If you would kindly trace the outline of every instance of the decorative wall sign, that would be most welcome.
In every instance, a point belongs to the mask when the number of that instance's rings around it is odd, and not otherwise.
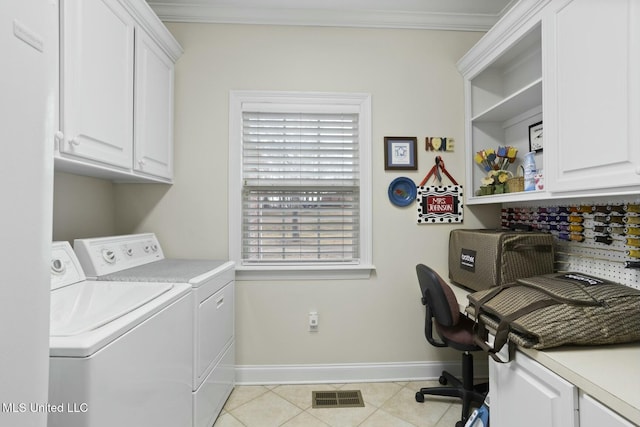
[[[425,142],[425,151],[433,151],[454,152],[455,142],[454,138],[437,137],[426,137]]]
[[[385,170],[417,170],[417,137],[384,137],[385,161]]]
[[[449,223],[461,223],[463,220],[463,187],[457,183],[455,179],[448,173],[440,156],[436,156],[435,160],[435,164],[417,188],[417,200],[418,204],[417,221],[418,224]],[[441,184],[441,172],[446,175],[454,185],[426,185],[430,177],[434,175]]]
[[[463,193],[461,185],[448,185],[446,186],[422,186],[417,188],[418,212],[417,220],[418,224],[427,223],[461,223],[463,220]]]

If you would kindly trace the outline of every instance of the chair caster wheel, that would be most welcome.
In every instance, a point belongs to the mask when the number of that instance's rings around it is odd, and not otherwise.
[[[420,403],[424,402],[425,399],[423,394],[420,392],[416,392],[415,396],[415,400]]]
[[[448,382],[445,376],[440,376],[439,379],[439,383],[442,385],[447,385]]]
[[[464,427],[465,422],[461,421],[457,421],[459,422],[456,422],[455,427]]]

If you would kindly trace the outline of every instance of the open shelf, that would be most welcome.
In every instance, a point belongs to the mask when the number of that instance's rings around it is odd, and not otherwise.
[[[483,150],[496,150],[500,147],[514,147],[518,153],[514,162],[508,165],[507,170],[516,176],[525,154],[530,151],[529,140],[529,127],[543,120],[542,29],[540,11],[533,5],[524,5],[511,10],[507,17],[493,28],[464,56],[459,65],[467,82],[465,86],[466,118],[466,134],[469,150],[466,161],[467,204],[472,205],[508,203],[549,198],[549,194],[545,191],[520,192],[481,196],[475,196],[487,172],[474,161],[475,154]],[[543,151],[535,154],[537,169],[544,169]]]
[[[502,122],[524,113],[538,106],[542,106],[542,78],[540,78],[494,105],[483,112],[472,118],[472,122]]]

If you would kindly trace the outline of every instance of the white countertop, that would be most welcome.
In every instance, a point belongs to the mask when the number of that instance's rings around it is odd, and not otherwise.
[[[585,346],[568,346],[544,350],[527,349],[519,347],[518,350],[535,360],[561,377],[570,382],[587,394],[634,423],[640,425],[640,343],[634,343],[621,345]],[[451,285],[463,313],[468,303],[467,296],[470,291],[455,285]]]

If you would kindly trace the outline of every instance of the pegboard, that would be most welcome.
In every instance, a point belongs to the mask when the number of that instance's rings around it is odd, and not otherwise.
[[[556,238],[556,254],[555,267],[557,271],[576,271],[617,282],[640,290],[640,202],[636,200],[632,201],[600,201],[593,203],[587,203],[538,206],[530,205],[503,207],[501,215],[502,227],[506,229],[520,228],[531,229],[550,233]]]

